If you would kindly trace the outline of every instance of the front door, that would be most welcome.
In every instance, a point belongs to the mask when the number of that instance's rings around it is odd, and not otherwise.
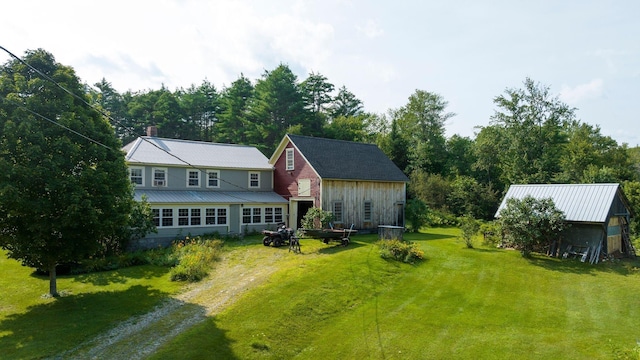
[[[313,201],[309,200],[309,201],[305,200],[301,201],[302,200],[291,200],[290,207],[291,211],[290,218],[290,222],[289,226],[295,229],[301,227],[302,220],[304,216],[305,216],[309,209],[313,207]]]

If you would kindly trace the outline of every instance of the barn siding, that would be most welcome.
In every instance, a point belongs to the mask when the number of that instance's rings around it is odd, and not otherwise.
[[[380,225],[394,225],[397,218],[396,213],[398,203],[404,203],[406,188],[404,183],[392,182],[354,181],[334,180],[323,180],[322,185],[322,191],[321,206],[323,210],[332,211],[333,202],[342,201],[344,217],[343,226],[347,227],[354,223],[355,229],[376,229]],[[364,222],[364,205],[365,201],[370,201],[372,205],[372,214],[370,222]]]

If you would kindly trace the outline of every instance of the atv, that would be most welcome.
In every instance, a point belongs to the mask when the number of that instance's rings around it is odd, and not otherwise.
[[[279,223],[276,231],[266,230],[262,230],[262,234],[264,235],[263,242],[263,246],[270,246],[272,243],[274,247],[278,247],[283,245],[287,245],[290,243],[291,239],[295,237],[295,233],[293,229],[285,227],[285,223]]]

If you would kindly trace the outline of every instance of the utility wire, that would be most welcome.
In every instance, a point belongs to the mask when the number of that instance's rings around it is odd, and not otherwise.
[[[138,135],[140,139],[148,143],[163,152],[183,163],[189,167],[201,171],[207,171],[204,169],[200,168],[159,146],[144,136],[139,136],[135,130],[110,116],[107,112],[96,106],[87,102],[84,98],[70,91],[52,78],[23,60],[2,46],[0,48],[12,57],[35,72],[48,81],[54,84],[68,94],[79,100],[86,105],[99,113],[131,134]],[[84,138],[97,143],[97,141],[64,126],[56,123],[58,125]],[[220,178],[219,179],[220,181],[236,187],[244,191],[251,191],[251,190]],[[35,112],[17,104],[16,105],[35,115],[49,121],[53,121]],[[251,200],[229,195],[240,200],[251,202]],[[99,145],[106,146],[101,144]]]

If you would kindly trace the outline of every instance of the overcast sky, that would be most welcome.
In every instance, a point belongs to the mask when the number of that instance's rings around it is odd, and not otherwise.
[[[189,1],[167,0],[54,1],[22,0],[3,3],[0,25],[0,45],[22,58],[27,49],[42,48],[52,53],[59,62],[73,67],[83,82],[93,84],[105,77],[119,92],[159,89],[162,84],[172,90],[209,80],[220,90],[243,74],[254,81],[281,63],[287,64],[302,82],[311,71],[322,74],[338,88],[344,85],[363,101],[366,111],[380,113],[405,105],[409,96],[418,89],[441,94],[449,103],[448,110],[457,114],[446,124],[447,136],[458,134],[473,138],[478,126],[485,126],[496,109],[492,100],[509,88],[522,88],[526,76],[548,87],[566,103],[576,108],[580,121],[601,127],[602,133],[631,146],[640,145],[640,1],[635,0],[437,1],[389,1],[329,0],[319,1],[241,0]],[[10,56],[0,51],[0,62],[5,63]]]

